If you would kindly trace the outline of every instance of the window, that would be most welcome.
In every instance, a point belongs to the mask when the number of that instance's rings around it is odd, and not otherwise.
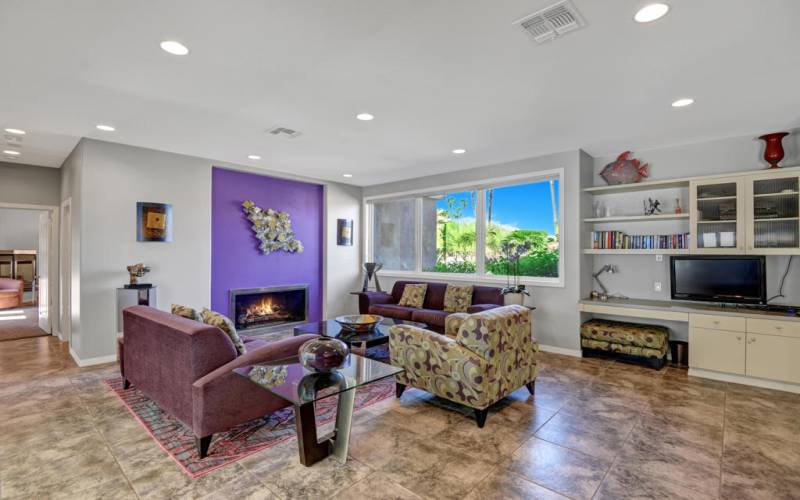
[[[374,261],[382,263],[385,270],[413,271],[415,267],[415,200],[410,199],[373,203],[373,225],[372,229],[373,255]]]
[[[422,270],[430,272],[465,273],[476,273],[476,190],[468,192],[450,193],[439,195],[429,195],[422,197]]]
[[[558,178],[545,181],[486,189],[486,230],[485,263],[486,274],[505,276],[511,274],[530,277],[559,277],[558,206]]]
[[[404,199],[366,198],[366,205],[371,231],[366,240],[368,260],[383,263],[385,271],[395,271],[401,275],[433,278],[444,273],[475,281],[506,282],[509,276],[519,275],[522,283],[563,285],[563,265],[560,259],[560,222],[562,206],[561,180],[563,170],[541,172],[538,176],[507,178],[467,188],[428,190],[415,195],[404,195]]]

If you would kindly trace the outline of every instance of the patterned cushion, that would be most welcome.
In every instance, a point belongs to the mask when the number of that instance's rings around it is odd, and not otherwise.
[[[176,304],[171,304],[171,313],[191,320],[197,321],[201,321],[200,315],[198,313],[195,309],[187,306]]]
[[[667,348],[666,344],[662,349],[655,349],[630,345],[625,345],[583,338],[581,342],[582,347],[586,348],[606,351],[630,355],[644,357],[662,359],[666,354]]]
[[[425,296],[427,289],[427,284],[406,284],[399,302],[398,305],[416,308],[422,308],[424,303]]]
[[[666,352],[669,338],[669,328],[661,326],[631,323],[600,319],[593,319],[582,324],[581,329],[581,338],[613,344],[646,348]]]
[[[232,321],[222,314],[204,308],[201,313],[201,316],[203,323],[220,328],[224,332],[228,335],[230,339],[233,343],[239,355],[246,354],[246,349],[244,343],[238,334]]]
[[[473,286],[471,285],[458,285],[448,284],[446,290],[444,298],[444,305],[443,310],[449,312],[467,312],[468,307],[472,304]]]

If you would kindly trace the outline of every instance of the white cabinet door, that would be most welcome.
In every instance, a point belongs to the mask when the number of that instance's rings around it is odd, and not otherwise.
[[[745,181],[746,191],[746,207],[745,214],[747,241],[747,254],[779,254],[783,255],[800,253],[800,179],[796,174],[788,175],[784,173],[769,172],[762,174],[748,176]]]
[[[741,332],[734,332],[691,327],[689,333],[689,365],[693,368],[743,375],[745,371],[745,334]]]
[[[692,253],[707,254],[737,254],[745,252],[744,210],[744,182],[741,177],[735,177],[701,181],[691,181],[690,186],[690,248]]]
[[[750,376],[792,383],[800,383],[800,339],[787,337],[747,333],[747,351],[746,374]]]

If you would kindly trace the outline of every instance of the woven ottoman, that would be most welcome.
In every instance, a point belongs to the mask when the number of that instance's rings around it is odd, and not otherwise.
[[[657,370],[663,368],[667,351],[669,347],[669,328],[661,326],[640,324],[600,319],[593,319],[581,324],[581,345],[584,356],[607,356],[612,355],[626,361],[643,362]]]

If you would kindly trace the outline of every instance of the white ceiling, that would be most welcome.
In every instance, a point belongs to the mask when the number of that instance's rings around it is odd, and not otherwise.
[[[793,128],[800,125],[800,67],[798,63],[800,4],[797,0],[667,0],[673,8],[665,18],[645,26],[631,21],[642,0],[573,0],[589,26],[546,45],[537,45],[511,22],[550,4],[553,0],[307,0],[290,2],[273,0],[69,0],[3,0],[0,4],[0,44],[3,48],[0,83],[0,126],[28,129],[19,163],[58,167],[81,135],[101,139],[361,185],[366,185],[471,167],[581,147],[597,157],[623,151]],[[159,49],[160,40],[181,39],[192,51],[185,57],[170,56]],[[297,139],[276,139],[264,133],[275,124],[303,132]],[[694,97],[696,104],[678,111],[669,103],[682,96]],[[375,114],[374,122],[360,122],[353,118],[361,110]],[[99,123],[113,124],[118,132],[104,134],[93,127]],[[455,156],[450,150],[465,147],[468,154]],[[247,154],[261,154],[261,161],[247,160]]]

